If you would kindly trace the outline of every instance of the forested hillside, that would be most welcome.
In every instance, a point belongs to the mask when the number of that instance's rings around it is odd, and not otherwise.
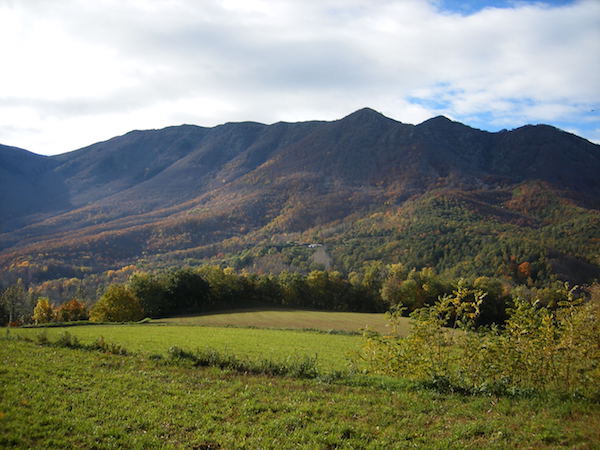
[[[347,275],[364,271],[365,265],[402,263],[407,268],[431,267],[449,277],[495,276],[520,284],[540,286],[557,278],[586,284],[600,275],[600,147],[576,136],[543,124],[490,134],[439,116],[416,126],[397,122],[367,108],[334,122],[275,123],[230,123],[211,128],[186,125],[158,130],[137,131],[58,156],[44,157],[11,147],[0,147],[0,258],[1,282],[7,285],[22,277],[29,284],[64,278],[97,276],[132,265],[142,269],[213,263],[260,273],[307,272],[317,269],[333,269]]]

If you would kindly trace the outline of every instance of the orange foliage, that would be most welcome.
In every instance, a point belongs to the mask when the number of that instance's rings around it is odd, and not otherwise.
[[[84,303],[73,298],[56,309],[56,319],[61,322],[67,322],[72,321],[83,320],[87,319],[88,315],[86,307]]]
[[[525,279],[531,276],[531,267],[529,262],[524,262],[518,265],[518,275],[523,278]]]

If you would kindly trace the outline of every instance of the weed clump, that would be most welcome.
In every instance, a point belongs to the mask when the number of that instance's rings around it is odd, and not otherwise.
[[[316,378],[320,375],[317,364],[317,357],[289,357],[282,361],[276,361],[269,359],[252,360],[247,358],[241,358],[230,353],[224,352],[211,348],[202,348],[192,352],[174,346],[169,349],[168,354],[168,362],[178,364],[189,365],[193,367],[217,367],[221,369],[229,369],[240,373],[269,375],[272,376],[288,376],[298,378]]]
[[[90,347],[91,349],[96,350],[103,351],[101,352],[117,355],[122,355],[124,356],[128,354],[127,350],[119,344],[114,343],[106,342],[103,336],[100,336]]]
[[[48,345],[50,341],[49,340],[48,336],[47,331],[44,330],[43,332],[36,335],[35,338],[36,342],[41,345]]]
[[[85,346],[81,344],[78,338],[74,336],[67,332],[62,333],[54,344],[55,346],[62,347],[77,349],[78,348],[84,348]]]
[[[100,351],[106,353],[117,355],[129,355],[128,351],[122,346],[118,344],[105,341],[103,336],[98,337],[95,342],[88,344],[81,343],[77,337],[66,331],[59,336],[56,341],[52,341],[49,339],[46,329],[42,332],[37,334],[33,339],[22,336],[17,336],[17,339],[29,342],[34,342],[40,345],[92,351]]]

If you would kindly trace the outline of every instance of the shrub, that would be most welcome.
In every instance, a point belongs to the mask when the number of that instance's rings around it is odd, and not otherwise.
[[[539,301],[528,301],[516,297],[504,329],[493,327],[475,330],[474,326],[485,298],[478,292],[471,289],[457,289],[452,296],[443,297],[434,305],[420,309],[411,314],[412,326],[409,336],[405,338],[367,334],[361,357],[370,372],[403,376],[441,388],[469,392],[515,393],[529,391],[558,393],[600,399],[600,302],[593,300],[587,302],[575,297],[574,290],[564,286],[566,301],[561,302],[555,310],[540,306]],[[392,325],[397,321],[401,311],[397,310],[389,314]],[[465,302],[469,297],[475,300]]]
[[[36,342],[41,345],[47,345],[50,343],[47,332],[45,329],[42,333],[38,333],[35,337]]]
[[[74,336],[67,332],[60,335],[56,342],[53,344],[59,347],[76,348],[82,348],[83,346],[79,341],[79,339],[75,336]]]

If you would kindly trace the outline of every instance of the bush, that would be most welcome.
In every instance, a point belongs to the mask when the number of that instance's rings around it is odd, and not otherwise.
[[[124,356],[128,354],[127,350],[125,348],[118,344],[106,342],[101,335],[90,347],[92,349],[101,351],[105,353],[113,354],[118,355],[122,355]]]
[[[79,342],[79,339],[75,336],[74,336],[67,332],[60,335],[56,342],[53,344],[59,347],[73,348],[73,349],[85,347]]]
[[[576,395],[600,400],[600,302],[593,299],[587,302],[575,297],[574,290],[564,286],[566,301],[561,302],[555,310],[541,306],[539,301],[529,301],[514,297],[514,306],[504,328],[473,329],[484,299],[481,292],[470,289],[456,290],[453,295],[441,298],[435,305],[418,310],[411,314],[412,328],[408,338],[368,334],[361,355],[370,372],[401,376],[447,389],[473,393],[484,392],[503,394],[531,391]],[[396,310],[389,315],[393,325],[397,321],[402,311]],[[475,298],[470,302],[463,302],[467,298]]]
[[[35,342],[40,345],[60,347],[73,349],[94,350],[117,355],[129,355],[125,348],[118,344],[106,342],[101,335],[94,343],[88,344],[81,343],[77,337],[67,332],[62,333],[54,342],[49,340],[46,329],[43,332],[36,335],[34,339]],[[27,341],[32,341],[28,338],[18,337]]]

